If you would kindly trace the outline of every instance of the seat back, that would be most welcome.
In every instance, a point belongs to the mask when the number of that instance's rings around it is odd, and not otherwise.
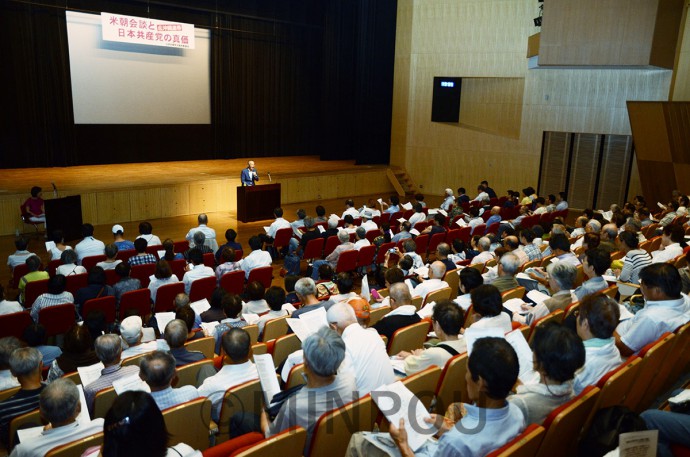
[[[268,348],[267,344],[263,343],[257,343],[251,346],[250,358],[253,362],[254,360],[253,358],[255,354],[256,355],[264,354],[268,353]]]
[[[377,411],[369,394],[361,398],[322,415],[316,423],[309,445],[309,455],[316,456],[337,456],[346,455],[351,434],[360,431],[372,431]]]
[[[48,292],[48,286],[49,278],[44,280],[32,281],[27,283],[25,289],[25,296],[23,306],[26,308],[30,308],[33,304],[37,297],[43,294]]]
[[[140,366],[140,362],[144,359],[142,358],[146,357],[150,352],[154,352],[152,351],[144,353],[143,353],[128,357],[122,360],[122,366]]]
[[[72,457],[81,456],[88,448],[102,445],[104,437],[103,431],[95,434],[64,444],[54,448],[47,453],[45,457]]]
[[[675,335],[668,333],[664,333],[660,338],[644,347],[638,353],[638,357],[642,357],[642,363],[639,373],[626,398],[624,404],[633,411],[640,412],[646,409],[656,397],[652,397],[653,393],[652,388],[654,381],[668,357],[673,348]]]
[[[577,311],[578,311],[580,306],[580,302],[574,302],[567,306],[564,311],[563,318],[563,322],[567,319]]]
[[[254,324],[255,325],[250,325],[243,327],[243,331],[244,330],[249,334],[250,338],[250,344],[254,344],[258,342],[259,334],[259,330],[258,325]]]
[[[82,258],[81,265],[88,271],[89,271],[98,263],[107,260],[107,256],[102,254],[100,255],[90,256]]]
[[[55,260],[51,260],[48,264],[46,271],[49,273],[50,277],[55,276],[57,267],[58,267],[63,264],[62,263],[61,259],[57,259]]]
[[[212,405],[210,399],[201,397],[164,410],[162,412],[165,423],[169,436],[168,444],[172,446],[181,443],[187,444],[197,450],[204,450],[209,447],[209,441]]]
[[[14,446],[14,441],[17,430],[45,425],[45,423],[41,417],[40,411],[37,407],[36,409],[15,417],[9,422],[9,450]]]
[[[370,266],[374,261],[376,253],[376,246],[372,244],[373,245],[364,246],[359,249],[357,259],[357,268],[365,268]]]
[[[273,359],[276,367],[280,366],[287,358],[289,354],[301,349],[301,342],[295,333],[279,337],[275,341],[273,352]]]
[[[442,300],[446,300],[450,299],[452,295],[452,291],[450,287],[445,287],[428,293],[424,299],[422,306],[426,305],[428,303],[435,302],[437,303]]]
[[[675,382],[685,370],[690,360],[690,321],[675,331],[676,336],[673,353],[679,355],[676,363],[672,365],[671,371],[667,377],[667,380],[671,383]]]
[[[436,390],[436,400],[435,413],[443,415],[447,409],[452,403],[460,402],[469,403],[469,400],[465,378],[467,370],[468,355],[467,352],[454,356],[446,362],[440,377]]]
[[[508,300],[518,298],[516,299],[521,299],[524,297],[525,293],[525,287],[520,286],[506,291],[501,294],[502,298],[502,300],[504,303]]]
[[[402,351],[411,351],[422,347],[429,329],[429,322],[423,321],[403,328],[399,329],[393,334],[388,346],[388,355],[395,355]]]
[[[334,251],[336,247],[340,244],[340,242],[337,236],[331,236],[326,239],[323,255],[325,257],[327,256]]]
[[[242,294],[244,288],[245,272],[242,270],[237,270],[230,272],[226,273],[221,276],[219,286],[229,293],[238,295]]]
[[[0,329],[2,329],[2,337],[13,336],[20,339],[23,337],[24,330],[33,323],[31,316],[28,310],[15,313],[0,315]]]
[[[379,246],[377,253],[376,260],[376,264],[378,265],[383,264],[385,260],[385,256],[388,251],[389,250],[395,247],[395,243],[391,242],[387,243],[384,243]]]
[[[119,277],[114,269],[109,269],[111,270],[105,270],[106,280],[106,284],[110,286],[112,286],[118,282],[120,278]]]
[[[96,393],[94,400],[94,410],[92,418],[104,418],[111,406],[117,396],[117,394],[113,387],[109,387],[100,391]]]
[[[287,379],[285,383],[286,384],[285,389],[288,390],[294,387],[305,384],[306,382],[303,376],[304,372],[304,364],[300,363],[292,367],[290,371]]]
[[[634,356],[624,362],[618,367],[605,375],[598,381],[597,386],[600,390],[597,406],[593,411],[617,405],[622,405],[631,387],[636,380],[642,361],[639,357]]]
[[[203,256],[203,261],[204,265],[210,268],[215,269],[216,265],[216,261],[215,256],[213,252],[209,252],[211,253],[204,253]]]
[[[78,290],[88,285],[88,273],[80,273],[82,274],[70,275],[66,276],[66,283],[65,290],[75,295]]]
[[[522,265],[520,271],[523,271],[529,268],[539,267],[541,263],[541,259],[534,259],[536,260],[529,261]]]
[[[158,288],[156,292],[156,298],[154,306],[154,312],[166,312],[175,310],[174,298],[179,294],[184,292],[184,283],[180,282],[176,282],[178,283],[166,284]],[[239,272],[242,276],[243,272]]]
[[[121,296],[119,307],[119,321],[123,320],[126,312],[131,309],[135,309],[138,315],[143,318],[151,313],[150,293],[148,289],[139,289],[126,292]]]
[[[615,300],[615,298],[618,292],[618,287],[617,285],[613,285],[601,291],[602,293]]]
[[[263,405],[263,393],[259,380],[252,380],[226,390],[220,412],[218,427],[218,433],[216,436],[216,443],[221,443],[228,440],[230,433],[230,419],[237,413],[253,413],[260,415]]]
[[[177,368],[178,383],[174,386],[177,388],[188,385],[193,386],[198,386],[197,377],[201,369],[206,366],[213,367],[213,360],[209,359],[202,360],[184,365]]]
[[[486,224],[477,224],[472,230],[472,235],[484,235],[486,230]]]
[[[368,230],[365,235],[365,238],[371,242],[372,244],[375,238],[379,236],[381,232],[377,229],[372,229],[374,230]]]
[[[541,318],[536,320],[531,326],[531,330],[529,340],[530,344],[534,337],[537,326],[541,326],[551,321],[558,322],[562,322],[563,318],[563,314],[564,314],[562,310],[558,309],[547,315]]]
[[[20,279],[25,275],[29,273],[28,265],[25,262],[14,267],[12,271],[12,280],[10,285],[15,289],[19,284]]]
[[[424,258],[426,257],[426,254],[429,243],[430,236],[426,234],[417,236],[414,240],[416,245],[415,252]]]
[[[233,457],[273,457],[277,456],[286,457],[301,457],[305,446],[307,433],[304,428],[297,426],[286,430],[269,438],[264,439],[241,452],[232,454]]]
[[[564,449],[574,449],[575,441],[579,438],[580,433],[589,414],[596,402],[599,392],[597,387],[589,386],[579,395],[575,398],[557,408],[548,415],[543,424],[546,430],[546,434],[537,454],[536,457],[550,457],[562,454]]]
[[[341,252],[338,258],[336,269],[335,273],[346,272],[350,272],[356,269],[357,265],[357,258],[359,254],[358,250],[351,249],[353,250],[349,250]]]
[[[411,304],[415,307],[417,311],[421,309],[423,302],[423,298],[418,296],[414,296],[413,298],[412,296]]]
[[[267,289],[271,286],[272,279],[272,271],[273,271],[271,266],[253,268],[250,272],[247,283],[251,283],[253,281],[257,281],[261,282],[263,286]]]
[[[543,441],[546,431],[542,426],[535,424],[530,424],[523,432],[500,448],[488,454],[487,457],[531,457],[535,456]]]
[[[213,291],[216,287],[216,276],[210,276],[194,280],[191,285],[189,297],[191,303],[204,299],[210,300]]]
[[[270,341],[277,338],[287,334],[288,329],[287,320],[286,322],[287,316],[273,319],[267,321],[264,327],[263,336],[262,341]]]
[[[391,311],[391,310],[390,306],[384,306],[374,309],[372,309],[370,313],[370,318],[369,325],[370,327],[376,324],[380,319]]]
[[[450,296],[451,300],[458,296],[459,292],[459,271],[461,271],[457,268],[453,270],[447,271],[444,277],[444,281],[448,284],[451,290]]]
[[[0,391],[0,402],[1,402],[14,395],[21,389],[21,386],[17,386],[15,387],[11,387]]]
[[[189,242],[185,240],[181,241],[176,241],[172,244],[174,244],[174,252],[177,253],[184,253],[190,246],[189,247]]]
[[[437,248],[440,243],[444,242],[447,236],[447,232],[440,232],[433,235],[432,235],[429,241],[428,248],[427,250],[429,254],[435,253]]]
[[[76,321],[76,309],[74,304],[67,303],[40,309],[38,315],[38,320],[45,328],[47,337],[59,335],[66,333],[72,328]]]
[[[186,342],[184,346],[190,351],[198,351],[204,354],[207,359],[211,359],[214,357],[215,345],[215,338],[212,336],[201,338]]]
[[[275,237],[273,243],[274,249],[279,250],[288,245],[292,236],[293,232],[292,227],[286,227],[280,229],[276,231]]]
[[[321,258],[325,242],[324,238],[320,237],[308,241],[304,249],[302,258],[306,259],[312,259]]]
[[[124,250],[118,251],[117,256],[116,258],[122,260],[122,262],[128,263],[129,259],[134,256],[137,255],[137,251],[135,249],[131,249],[129,250]],[[185,251],[180,251],[183,252]]]
[[[181,281],[184,276],[185,272],[186,262],[184,259],[179,259],[170,261],[169,260],[169,264],[173,273],[174,274],[175,274]]]
[[[437,388],[442,371],[438,366],[433,366],[416,373],[408,376],[400,380],[422,403],[427,411],[430,407]]]
[[[107,296],[103,297],[91,299],[85,302],[82,308],[82,317],[86,319],[91,311],[102,311],[105,317],[107,323],[114,323],[116,319],[116,300],[114,296]]]
[[[156,263],[149,263],[147,264],[135,265],[131,267],[130,275],[131,277],[139,280],[142,288],[148,288],[150,281],[150,276],[155,274],[156,267]]]

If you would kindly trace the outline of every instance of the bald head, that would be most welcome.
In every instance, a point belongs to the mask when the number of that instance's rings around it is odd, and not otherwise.
[[[446,271],[446,267],[444,263],[440,261],[436,261],[431,264],[429,271],[430,278],[435,279],[442,279],[444,276]]]
[[[497,206],[493,206],[495,207],[492,207],[491,212],[492,215],[496,215],[500,214],[501,208]]]
[[[391,308],[394,309],[400,306],[406,305],[410,305],[412,297],[409,289],[407,285],[403,282],[404,283],[396,283],[391,286],[389,291],[389,295],[391,299]]]

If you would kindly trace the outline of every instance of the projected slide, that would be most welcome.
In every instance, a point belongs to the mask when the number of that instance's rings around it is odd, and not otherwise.
[[[195,28],[196,49],[181,49],[102,41],[101,36],[101,17],[97,15],[66,11],[74,115],[76,124],[210,124],[210,32],[205,29]]]

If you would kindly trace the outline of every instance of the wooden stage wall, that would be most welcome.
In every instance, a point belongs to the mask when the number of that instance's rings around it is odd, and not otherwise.
[[[228,212],[236,216],[236,187],[240,185],[239,172],[246,164],[244,159],[217,161],[198,161],[149,164],[115,165],[64,168],[57,174],[54,168],[21,170],[23,183],[11,175],[16,170],[0,170],[0,235],[10,235],[24,230],[19,215],[19,207],[26,198],[32,185],[40,185],[44,190],[44,199],[52,198],[50,182],[55,180],[62,196],[81,194],[83,220],[95,225],[119,223],[197,214],[203,212]],[[387,166],[357,165],[350,161],[322,162],[312,157],[261,158],[257,165],[263,183],[269,182],[266,173],[270,169],[273,181],[282,184],[281,200],[283,204],[351,197],[373,194],[387,195],[395,190],[386,176]],[[220,168],[233,171],[232,175],[219,173]],[[111,182],[99,177],[104,174],[111,177]],[[107,174],[107,167],[115,172]],[[62,177],[62,185],[55,177]]]

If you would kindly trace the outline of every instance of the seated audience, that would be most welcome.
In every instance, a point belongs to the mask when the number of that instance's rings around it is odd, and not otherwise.
[[[494,285],[481,285],[474,289],[470,294],[473,307],[472,313],[469,317],[468,322],[472,328],[489,328],[494,327],[499,328],[505,333],[510,332],[512,328],[511,320],[507,313],[503,312],[502,299],[499,291]]]
[[[189,252],[193,249],[198,249],[204,254],[215,253],[210,247],[205,244],[205,234],[200,231],[196,231],[193,236],[193,246],[186,250],[183,254],[185,259],[189,259]]]
[[[617,272],[620,281],[636,284],[639,282],[639,272],[645,267],[652,263],[652,259],[648,252],[639,248],[639,240],[634,232],[624,231],[618,235],[617,244],[619,251],[625,254],[623,262],[623,268]]]
[[[40,271],[41,261],[39,257],[35,255],[31,255],[26,260],[26,264],[28,268],[28,273],[21,277],[18,285],[19,295],[19,302],[25,304],[25,306],[29,305],[24,302],[26,285],[30,282],[43,280],[50,278],[48,271]]]
[[[215,273],[213,269],[204,264],[203,254],[201,250],[194,247],[188,254],[188,259],[190,263],[187,267],[187,270],[182,280],[185,286],[185,293],[190,294],[192,284],[195,280],[208,277],[215,277]]]
[[[28,244],[28,240],[22,237],[18,237],[14,242],[16,249],[14,253],[9,255],[7,263],[11,271],[17,266],[25,263],[27,258],[35,254],[32,253],[27,250]]]
[[[502,293],[520,286],[514,276],[518,273],[520,266],[520,261],[518,257],[511,252],[507,252],[501,256],[497,263],[497,278],[490,283]]]
[[[477,264],[484,263],[495,258],[494,254],[490,251],[491,243],[490,238],[486,237],[482,237],[477,241],[476,247],[479,253],[472,258],[471,263],[473,265]]]
[[[112,287],[106,284],[106,275],[104,270],[98,266],[94,266],[88,274],[88,279],[87,286],[78,290],[75,296],[75,303],[80,314],[83,306],[88,300],[110,296],[114,296],[114,291]]]
[[[241,268],[240,262],[235,260],[236,258],[236,251],[231,247],[224,247],[220,256],[220,262],[216,269],[217,282],[220,286],[220,281],[222,276],[233,271],[240,270]]]
[[[119,250],[123,251],[135,249],[134,243],[125,239],[123,235],[124,235],[124,229],[121,225],[117,224],[112,227],[113,238],[114,238],[113,243],[117,246]]]
[[[555,409],[573,398],[573,385],[572,381],[576,371],[582,367],[585,362],[585,349],[582,342],[573,331],[556,322],[550,322],[545,325],[537,327],[531,343],[534,368],[540,377],[539,384],[522,384],[517,386],[516,394],[508,397],[508,401],[516,406],[522,411],[526,423],[532,423],[541,424],[548,415]]]
[[[165,253],[162,259],[166,260],[166,261],[170,262],[174,260],[184,260],[184,255],[179,252],[175,252],[175,246],[173,240],[169,239],[164,240],[162,246]]]
[[[50,260],[57,260],[61,258],[61,255],[64,250],[71,250],[72,247],[64,243],[64,235],[63,230],[57,229],[53,231],[50,240],[55,244],[48,250],[51,256]]]
[[[443,242],[438,245],[436,251],[436,260],[442,262],[446,267],[446,272],[451,271],[457,269],[457,265],[453,261],[448,258],[452,254],[451,247],[447,243]]]
[[[249,245],[252,250],[250,254],[240,260],[240,267],[245,273],[245,279],[248,279],[251,271],[256,268],[270,266],[272,265],[272,258],[270,253],[262,250],[262,240],[257,236],[252,236],[249,240]]]
[[[217,287],[213,292],[209,301],[210,308],[202,313],[200,316],[202,322],[217,322],[227,317],[223,309],[223,302],[229,294],[224,289]]]
[[[673,457],[679,455],[690,447],[690,415],[684,413],[655,409],[650,409],[643,412],[640,416],[644,421],[648,430],[659,430],[656,452],[657,457]],[[673,444],[677,445],[681,448],[680,453],[675,453],[670,449]]]
[[[466,352],[467,348],[465,340],[459,337],[465,318],[464,311],[450,300],[444,300],[437,303],[434,307],[431,319],[432,325],[439,342],[425,349],[417,349],[410,352],[403,351],[396,355],[405,360],[405,373],[409,375],[422,371],[432,366],[437,366],[443,369],[445,365],[453,356]]]
[[[171,353],[160,351],[155,351],[144,356],[140,363],[140,369],[139,376],[149,387],[151,391],[151,395],[161,411],[174,406],[181,404],[199,397],[198,390],[193,386],[187,385],[177,388],[173,388],[171,384],[177,384],[176,360]]]
[[[424,206],[420,203],[416,203],[413,208],[414,212],[410,217],[408,221],[413,228],[417,222],[425,222],[427,217],[426,213],[424,211]]]
[[[104,270],[114,270],[117,265],[123,261],[117,258],[119,250],[115,244],[112,243],[105,246],[104,251],[107,258],[105,261],[97,262],[99,263],[95,264]]]
[[[140,289],[141,287],[141,283],[139,279],[130,277],[131,267],[129,263],[122,262],[116,266],[115,271],[117,275],[120,279],[113,286],[114,293],[118,306],[124,293]]]
[[[645,306],[630,319],[625,320],[618,325],[614,334],[617,346],[624,358],[637,352],[643,347],[651,342],[656,341],[664,332],[672,332],[690,320],[690,301],[687,296],[681,293],[682,284],[678,271],[674,266],[664,263],[655,263],[641,270],[640,275],[640,289],[645,300]]]
[[[281,307],[286,303],[286,293],[284,289],[276,286],[271,286],[266,292],[264,297],[270,309],[267,313],[261,316],[257,324],[259,329],[259,340],[262,340],[263,331],[267,322],[274,319],[287,316],[288,312]]]
[[[35,348],[28,347],[15,349],[10,356],[9,362],[11,373],[18,380],[21,389],[13,395],[0,402],[0,440],[6,447],[9,442],[9,424],[12,419],[37,408],[39,403],[39,396],[45,386],[42,382],[41,374],[43,365],[41,353]]]
[[[599,292],[588,296],[583,299],[578,310],[579,314],[576,321],[577,334],[583,341],[586,355],[584,367],[576,373],[574,384],[575,395],[579,395],[585,387],[596,384],[601,377],[621,364],[621,355],[615,343],[614,332],[619,322],[620,311],[619,306],[614,300]]]
[[[66,276],[73,275],[82,274],[87,272],[85,268],[81,265],[77,265],[77,253],[73,250],[64,250],[61,256],[61,262],[63,263],[56,268],[56,274],[60,274]]]
[[[602,276],[611,265],[610,254],[601,248],[596,248],[585,251],[585,256],[582,264],[584,274],[588,279],[580,286],[575,289],[573,293],[580,302],[585,296],[607,288],[608,284]]]
[[[215,353],[220,354],[222,335],[230,329],[233,328],[241,328],[248,325],[241,315],[242,311],[242,302],[240,296],[233,294],[226,294],[222,300],[222,307],[226,317],[220,321],[218,326],[215,327],[213,335],[216,341],[215,348]]]
[[[267,303],[264,299],[265,291],[263,284],[259,281],[253,281],[248,284],[246,290],[248,302],[243,305],[242,313],[248,313],[261,315],[268,312],[269,308]]]
[[[160,238],[157,236],[152,234],[153,229],[152,224],[147,221],[143,221],[138,225],[139,234],[136,238],[142,238],[147,241],[147,246],[159,246],[162,244]]]
[[[102,428],[104,434],[102,446],[88,449],[82,457],[95,457],[99,455],[104,457],[149,456],[179,456],[198,457],[202,454],[184,443],[179,443],[173,446],[167,446],[170,439],[163,416],[151,394],[141,391],[127,391],[117,397],[106,415]]]
[[[208,227],[208,218],[206,214],[203,213],[198,215],[198,227],[190,229],[185,238],[189,243],[189,248],[197,247],[194,242],[193,237],[194,233],[198,231],[202,232],[205,236],[205,240],[204,243],[210,247],[214,253],[218,248],[216,237],[216,233],[214,229]]]
[[[111,387],[113,382],[139,373],[139,367],[135,365],[121,366],[121,359],[122,348],[120,336],[113,334],[104,334],[95,339],[95,351],[96,355],[104,367],[101,371],[101,376],[97,379],[84,387],[85,399],[89,409],[89,413],[93,415],[94,400],[97,393],[102,390]],[[51,385],[56,382],[55,380]]]
[[[425,279],[420,276],[417,276],[419,283],[412,292],[412,295],[420,297],[424,300],[428,294],[437,290],[450,287],[447,282],[443,280],[446,272],[446,267],[444,263],[440,261],[434,261],[429,268],[429,278]]]
[[[0,315],[10,314],[23,311],[24,307],[17,301],[6,300],[5,293],[3,286],[0,284]]]
[[[154,275],[150,277],[150,280],[148,288],[149,289],[152,303],[155,303],[158,289],[163,286],[180,282],[177,276],[173,273],[169,263],[163,259],[157,262]]]
[[[354,244],[350,242],[350,238],[348,232],[345,230],[340,230],[337,235],[340,243],[324,260],[316,260],[312,266],[312,279],[317,280],[318,278],[318,270],[321,265],[327,263],[335,270],[341,253],[347,251],[354,249]]]
[[[298,301],[302,303],[301,307],[292,313],[292,318],[298,318],[302,314],[324,307],[324,302],[320,301],[316,298],[316,286],[313,280],[307,277],[308,278],[300,278],[295,284],[295,291]]]
[[[403,252],[401,253],[396,246],[396,252],[401,258],[405,256],[409,256],[413,262],[412,269],[416,269],[424,267],[424,262],[420,255],[416,252],[417,246],[414,240],[409,239],[403,242]]]
[[[261,421],[261,430],[268,438],[296,425],[301,426],[307,430],[307,438],[306,443],[310,443],[313,430],[317,420],[325,412],[356,399],[357,389],[353,375],[348,371],[337,372],[345,357],[346,345],[342,338],[334,331],[328,328],[321,328],[318,332],[310,336],[303,342],[304,360],[304,369],[307,381],[306,386],[285,401],[274,421],[270,423],[266,412],[262,410]],[[309,445],[307,444],[304,451],[307,457]]]
[[[465,268],[459,271],[459,291],[460,293],[454,302],[463,309],[463,311],[467,312],[472,303],[471,296],[471,291],[484,284],[482,275],[476,268]]]
[[[400,224],[400,231],[391,238],[391,241],[397,244],[399,241],[412,238],[410,231],[414,227],[407,221]]]
[[[677,257],[683,254],[683,251],[686,246],[685,239],[685,235],[683,227],[679,225],[667,225],[663,230],[660,249],[651,253],[653,263],[660,263],[675,259]]]
[[[244,329],[233,328],[222,335],[222,345],[225,355],[222,368],[216,374],[205,379],[198,389],[199,395],[210,398],[212,405],[212,417],[215,421],[219,420],[220,412],[225,392],[229,389],[251,380],[258,379],[258,374],[255,366],[249,359],[251,344],[249,335]]]
[[[74,304],[74,298],[72,294],[65,290],[66,286],[66,277],[57,273],[56,275],[50,278],[48,284],[48,292],[40,295],[33,304],[30,311],[32,319],[37,323],[39,320],[39,311],[42,309],[63,304]]]
[[[74,249],[77,253],[80,264],[83,258],[91,256],[103,255],[105,246],[103,242],[94,238],[93,234],[94,232],[94,228],[92,224],[84,223],[81,230],[83,240],[76,245]]]
[[[188,330],[187,341],[198,339],[205,337],[203,331],[195,331],[195,329],[200,329],[199,325],[201,324],[201,319],[191,307],[187,304],[176,308],[175,315],[175,319],[179,319],[185,322]],[[186,297],[186,294],[178,294],[182,295]]]
[[[165,340],[156,340],[143,342],[143,325],[141,316],[127,316],[120,324],[120,332],[122,338],[128,346],[127,349],[122,350],[121,357],[123,360],[131,357],[156,350],[170,350]]]
[[[428,422],[436,425],[438,441],[428,441],[419,449],[414,452],[409,446],[404,426],[407,420],[402,418],[398,424],[390,424],[390,436],[398,449],[392,449],[389,454],[365,440],[361,432],[353,434],[348,449],[347,456],[368,457],[375,457],[392,454],[399,450],[402,456],[486,456],[492,451],[499,448],[523,431],[526,423],[522,413],[516,405],[506,400],[517,379],[519,371],[519,362],[515,351],[508,342],[501,338],[481,338],[475,342],[469,359],[466,379],[469,398],[472,404],[462,404],[463,414],[449,411],[450,418],[446,420],[442,415],[432,414]],[[417,423],[412,426],[427,428],[430,424],[421,424]],[[408,418],[414,421],[415,417]]]
[[[198,351],[190,351],[184,346],[188,340],[188,328],[185,322],[179,319],[176,319],[169,322],[165,327],[163,337],[169,348],[169,352],[174,358],[174,366],[181,366],[205,359],[204,354]]]
[[[130,266],[140,265],[147,264],[155,264],[157,260],[155,255],[146,252],[147,244],[146,240],[142,238],[137,238],[134,243],[134,246],[137,252],[137,254],[129,258],[128,262]]]
[[[529,312],[523,315],[516,313],[513,314],[513,320],[527,325],[531,325],[539,319],[557,310],[565,310],[570,304],[578,301],[577,297],[571,292],[577,278],[577,269],[571,264],[567,262],[557,262],[549,264],[546,270],[548,274],[548,282],[551,293],[551,297],[532,307],[526,304],[521,307]]]
[[[335,289],[329,298],[328,302],[324,305],[328,308],[332,304],[348,300],[348,299],[357,297],[358,295],[353,291],[354,287],[354,278],[352,274],[348,272],[341,272],[336,275],[335,282]],[[317,283],[317,291],[319,286]]]
[[[23,346],[21,342],[18,338],[11,336],[0,338],[0,392],[20,385],[15,376],[12,375],[10,368],[10,359],[11,355],[14,350]]]
[[[332,295],[340,293],[337,286],[333,279],[334,274],[333,269],[328,263],[324,263],[319,268],[319,279],[316,283],[316,297],[319,299],[324,299]]]
[[[35,348],[41,353],[43,366],[49,367],[54,361],[58,357],[63,353],[59,346],[46,344],[48,339],[45,327],[43,325],[36,323],[32,323],[23,330],[22,337],[22,341],[29,347]]]
[[[315,223],[323,222],[327,222],[328,220],[325,215],[326,215],[326,210],[324,209],[326,208],[321,205],[317,205],[315,208],[316,217],[315,218]]]
[[[387,202],[380,201],[381,211],[386,213],[393,214],[400,211],[399,200],[398,195],[391,195]],[[356,215],[352,217],[357,217]]]
[[[75,420],[81,411],[79,390],[72,380],[66,379],[57,379],[50,384],[40,393],[39,402],[41,417],[45,419],[49,424],[43,432],[30,440],[19,443],[12,452],[10,457],[29,457],[45,455],[51,450],[57,447],[104,431],[104,420],[100,418],[84,422]]]
[[[389,291],[389,296],[391,311],[378,321],[373,327],[379,334],[387,337],[390,342],[394,333],[398,330],[407,326],[418,323],[421,319],[417,313],[415,306],[411,303],[412,297],[408,286],[404,283],[398,283],[391,285]]]
[[[366,237],[366,228],[361,226],[355,230],[356,237],[356,241],[353,248],[357,250],[361,249],[362,247],[371,245],[371,243]]]
[[[347,303],[339,302],[330,307],[327,313],[327,317],[330,327],[340,335],[345,344],[345,359],[342,366],[338,369],[339,373],[347,372],[354,374],[357,391],[361,397],[381,386],[393,383],[396,379],[383,340],[374,329],[365,329],[359,324],[357,316],[352,306]]]
[[[236,242],[237,232],[233,229],[227,229],[225,233],[226,243],[219,247],[215,254],[216,260],[219,264],[221,259],[222,253],[225,248],[230,248],[236,251],[242,251],[242,247],[240,243]],[[241,259],[232,259],[238,261]]]
[[[75,324],[64,336],[62,354],[55,359],[51,365],[47,379],[49,383],[65,374],[76,372],[79,367],[91,366],[100,362],[93,348],[93,343],[91,335],[88,329],[85,325],[79,325]]]

